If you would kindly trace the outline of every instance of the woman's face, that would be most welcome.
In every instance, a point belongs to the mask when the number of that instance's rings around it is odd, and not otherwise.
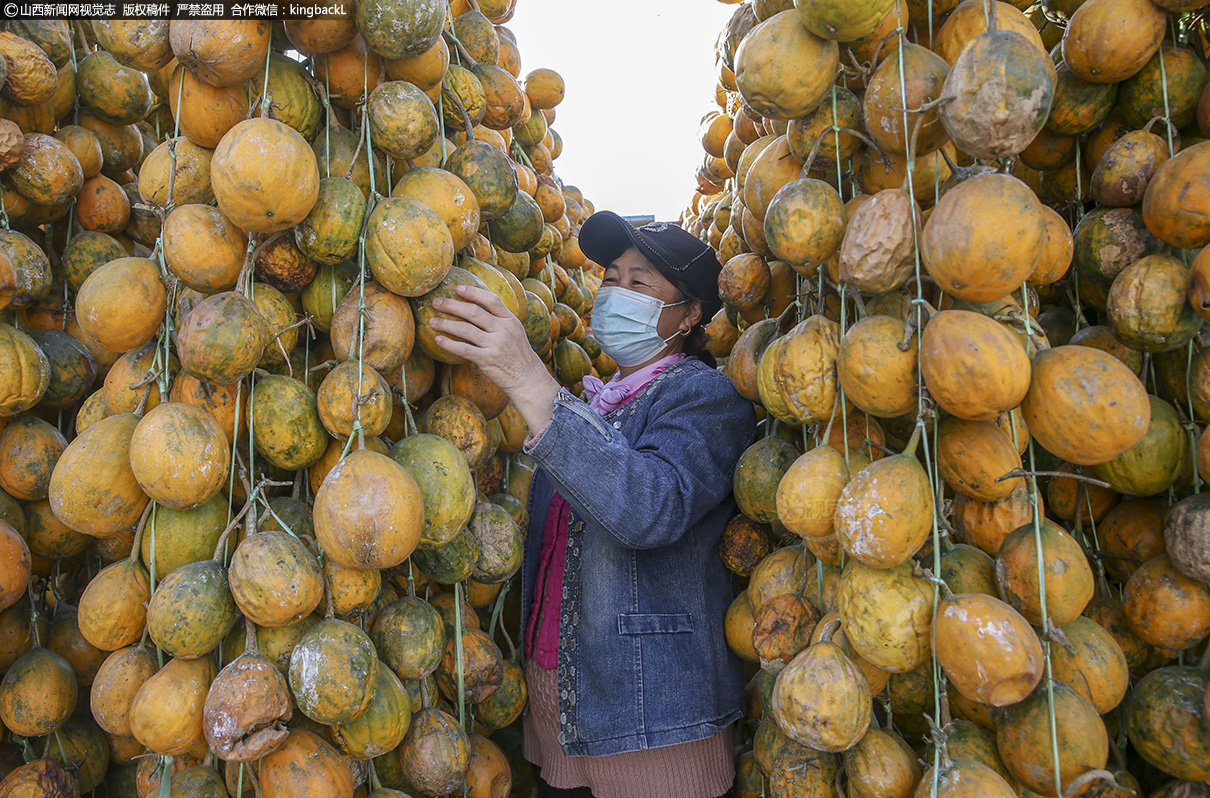
[[[668,305],[679,302],[685,298],[635,247],[630,247],[605,268],[602,287],[614,286],[624,288],[656,298]],[[656,329],[662,338],[667,339],[681,331],[688,331],[701,319],[701,305],[694,300],[674,307],[665,307]]]

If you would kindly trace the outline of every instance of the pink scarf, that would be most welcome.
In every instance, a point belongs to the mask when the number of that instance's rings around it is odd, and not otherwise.
[[[677,353],[661,359],[625,378],[620,378],[620,372],[616,373],[609,383],[605,383],[595,376],[587,375],[583,378],[583,387],[591,409],[601,417],[613,412],[660,374],[683,359],[685,355]]]

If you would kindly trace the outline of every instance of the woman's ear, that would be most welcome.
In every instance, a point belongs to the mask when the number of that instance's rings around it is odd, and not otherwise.
[[[688,329],[691,329],[699,323],[702,319],[703,310],[701,302],[697,300],[693,300],[689,305],[686,314],[685,319],[688,323]]]

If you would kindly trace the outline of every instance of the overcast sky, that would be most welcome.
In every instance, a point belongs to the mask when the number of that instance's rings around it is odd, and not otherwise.
[[[518,0],[516,14],[507,26],[516,34],[522,61],[522,75],[539,66],[555,69],[564,77],[568,93],[557,109],[554,127],[565,141],[563,153],[554,166],[563,181],[578,186],[598,209],[611,209],[623,215],[653,214],[660,219],[675,219],[688,201],[695,186],[694,173],[704,154],[696,138],[699,120],[714,105],[713,43],[736,7],[713,0],[612,0],[606,4],[581,0]]]

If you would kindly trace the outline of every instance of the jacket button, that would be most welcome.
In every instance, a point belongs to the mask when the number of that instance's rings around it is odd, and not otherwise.
[[[619,421],[614,421],[613,424],[614,428],[619,429],[621,428],[621,422]]]

